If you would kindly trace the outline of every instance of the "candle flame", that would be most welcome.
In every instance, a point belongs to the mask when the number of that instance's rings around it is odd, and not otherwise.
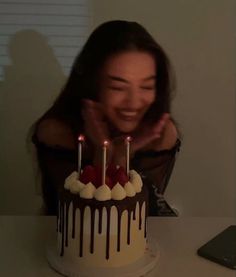
[[[103,142],[103,146],[106,146],[104,147],[108,146],[109,143],[108,140],[106,140]]]
[[[79,142],[83,142],[85,139],[84,134],[83,136],[82,134],[78,136],[78,140]]]
[[[132,141],[132,137],[131,136],[127,136],[126,138],[126,142],[131,142]]]

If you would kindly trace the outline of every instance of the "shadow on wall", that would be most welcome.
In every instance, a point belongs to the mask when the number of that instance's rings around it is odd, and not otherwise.
[[[16,33],[10,41],[8,48],[11,65],[5,67],[4,71],[5,79],[0,82],[0,108],[1,128],[2,130],[0,138],[1,151],[0,164],[2,184],[0,187],[0,214],[36,214],[41,204],[41,198],[37,193],[35,178],[33,170],[33,161],[31,155],[27,149],[26,141],[29,130],[32,125],[46,110],[52,103],[58,94],[65,81],[65,76],[60,65],[46,39],[43,35],[33,30],[24,30]]]

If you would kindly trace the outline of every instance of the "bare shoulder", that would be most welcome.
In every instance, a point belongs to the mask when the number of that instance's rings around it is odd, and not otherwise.
[[[38,140],[43,143],[50,146],[60,146],[71,149],[75,147],[75,144],[73,135],[72,131],[68,125],[62,121],[59,120],[54,118],[49,118],[47,119],[43,119],[38,126],[36,133]]]
[[[159,142],[156,146],[157,149],[155,150],[164,150],[173,148],[178,138],[178,133],[177,128],[173,121],[170,118],[167,123],[164,129],[163,134]]]

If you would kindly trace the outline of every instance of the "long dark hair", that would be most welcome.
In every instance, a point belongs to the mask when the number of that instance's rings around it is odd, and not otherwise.
[[[175,81],[168,57],[161,47],[146,30],[146,29],[136,22],[132,22],[117,20],[104,23],[95,29],[88,39],[82,50],[75,60],[69,77],[63,89],[51,108],[45,114],[43,118],[50,116],[62,119],[66,121],[71,125],[72,129],[76,129],[78,121],[81,117],[81,100],[86,97],[95,101],[98,97],[98,79],[99,73],[104,63],[110,56],[120,52],[131,50],[145,51],[151,54],[155,58],[156,64],[157,87],[156,89],[158,96],[146,114],[144,119],[151,120],[156,120],[165,112],[170,112],[170,96],[175,86]]]

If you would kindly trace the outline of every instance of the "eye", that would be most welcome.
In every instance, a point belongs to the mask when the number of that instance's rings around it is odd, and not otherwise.
[[[122,91],[125,89],[123,87],[115,86],[112,86],[108,87],[110,90],[115,91]]]
[[[150,91],[155,90],[155,86],[142,86],[141,89]]]

